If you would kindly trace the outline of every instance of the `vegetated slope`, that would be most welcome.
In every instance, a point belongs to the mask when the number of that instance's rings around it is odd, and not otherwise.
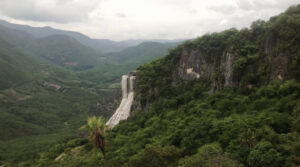
[[[71,165],[99,166],[105,163],[109,166],[129,166],[133,167],[146,166],[251,166],[256,167],[263,166],[278,167],[299,165],[300,135],[300,105],[299,61],[300,57],[299,41],[300,5],[289,8],[284,14],[271,18],[268,22],[258,21],[253,23],[250,29],[236,30],[232,29],[218,33],[208,34],[179,46],[163,58],[144,65],[138,68],[136,97],[133,115],[127,121],[123,121],[111,131],[107,132],[106,140],[107,144],[105,161],[95,150],[88,152],[91,148],[89,144],[80,143],[81,140],[76,140],[69,143],[59,145],[45,154],[47,158],[40,159],[34,164]],[[53,161],[57,156],[64,154],[65,158],[58,161]],[[74,157],[73,150],[79,150]]]
[[[0,39],[1,43],[0,44],[0,76],[1,80],[0,87],[1,90],[8,88],[15,84],[18,84],[18,82],[21,82],[30,77],[27,72],[30,71],[31,67],[29,64],[30,60],[28,60],[28,57],[15,50],[13,50],[13,46],[12,46],[6,42],[1,38]],[[16,55],[14,57],[10,56],[12,55]],[[36,64],[33,61],[32,64]],[[14,67],[18,66],[18,68]]]
[[[101,54],[96,52],[96,51],[81,44],[76,40],[67,36],[61,35],[48,36],[50,37],[40,38],[35,40],[31,43],[27,45],[25,49],[31,52],[36,55],[41,56],[59,65],[71,68],[77,70],[83,70],[91,68],[99,61],[100,63]]]
[[[18,49],[31,55],[42,57],[42,59],[46,58],[48,60],[59,65],[70,69],[79,70],[84,70],[92,67],[96,64],[105,60],[102,55],[98,52],[90,48],[83,45],[74,39],[70,37],[62,35],[55,35],[36,39],[31,35],[25,32],[8,28],[0,25],[0,37],[6,40],[7,43]]]
[[[7,161],[19,161],[34,157],[40,150],[45,150],[54,143],[63,138],[75,135],[74,130],[76,131],[84,122],[89,115],[101,114],[107,116],[114,110],[116,104],[112,100],[119,95],[116,89],[100,89],[102,85],[79,79],[76,72],[45,59],[42,55],[34,54],[32,50],[24,49],[30,43],[37,42],[32,36],[24,32],[0,27],[0,126],[0,159]],[[65,51],[74,49],[73,45],[78,46],[75,59],[85,63],[93,62],[92,66],[97,62],[92,60],[82,51],[82,45],[71,39],[71,49],[65,47]],[[49,43],[41,41],[38,48],[31,47],[31,49],[38,49],[48,50],[51,46],[54,52],[62,50],[64,45],[52,45],[44,46]],[[111,99],[111,101],[102,101],[104,97]],[[53,40],[61,40],[60,37],[53,37]],[[69,56],[65,52],[62,56]],[[104,106],[104,104],[111,104],[111,106]],[[73,52],[70,56],[74,56]]]

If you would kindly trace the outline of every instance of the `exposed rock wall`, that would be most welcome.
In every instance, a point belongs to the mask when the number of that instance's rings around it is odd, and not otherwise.
[[[210,78],[211,78],[214,72],[215,66],[213,63],[210,63],[205,59],[201,50],[190,50],[192,51],[187,50],[183,50],[179,63],[178,67],[177,72],[178,79],[188,80],[189,79],[197,79],[201,77]]]
[[[223,88],[224,86],[233,88],[237,86],[235,80],[234,75],[234,61],[237,56],[233,53],[227,52],[222,56],[220,56],[220,61],[212,61],[199,49],[187,50],[189,49],[183,49],[178,66],[173,75],[174,81],[179,83],[181,80],[204,79],[211,81],[212,87],[212,91],[218,90]]]
[[[253,60],[247,60],[242,70],[235,67],[235,60],[243,57],[234,52],[230,51],[230,49],[224,51],[223,55],[216,55],[217,59],[212,61],[201,49],[187,49],[183,48],[180,57],[178,65],[173,74],[173,81],[177,83],[183,80],[201,79],[205,79],[211,81],[211,90],[213,91],[220,90],[226,87],[234,88],[251,86],[252,82],[245,78],[250,75],[264,76],[265,78],[257,82],[263,83],[267,83],[273,80],[279,80],[281,81],[289,79],[287,67],[291,59],[289,55],[283,53],[275,55],[270,53],[270,49],[266,48],[265,51],[266,57],[258,57]],[[252,80],[259,80],[259,78],[253,77]]]
[[[122,98],[121,102],[119,106],[113,115],[108,121],[106,124],[111,128],[112,128],[116,125],[122,120],[126,120],[130,115],[131,107],[134,99],[135,85],[136,76],[136,72],[131,72],[127,75],[124,75],[123,74],[121,83],[122,87]]]

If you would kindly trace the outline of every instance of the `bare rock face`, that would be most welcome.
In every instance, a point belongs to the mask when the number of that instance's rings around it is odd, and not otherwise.
[[[227,53],[225,57],[225,61],[222,62],[222,69],[225,81],[224,86],[227,86],[232,88],[233,87],[234,87],[233,77],[234,67],[234,62],[233,64],[235,56],[235,55],[231,53]]]
[[[180,60],[178,69],[177,73],[179,78],[184,80],[195,79],[199,79],[200,77],[211,78],[214,72],[215,67],[213,63],[209,63],[204,57],[201,51],[202,50],[192,50],[190,51],[184,50],[182,53]]]
[[[127,75],[124,75],[123,74],[121,83],[122,87],[122,99],[121,103],[113,115],[108,121],[106,124],[111,128],[112,128],[118,124],[121,120],[126,120],[130,115],[130,113],[133,101],[134,101],[135,84],[136,76],[136,72],[131,72]]]
[[[178,66],[173,76],[175,83],[182,80],[205,79],[211,81],[212,91],[218,90],[224,87],[229,87],[234,88],[237,84],[235,83],[234,72],[234,61],[237,56],[235,54],[228,52],[222,56],[220,56],[219,62],[210,60],[200,49],[189,50],[187,49],[183,49]]]
[[[291,59],[288,53],[277,53],[271,52],[274,45],[270,44],[265,46],[265,52],[266,56],[262,57],[250,55],[243,56],[239,55],[233,51],[231,51],[230,47],[225,50],[222,55],[217,55],[209,56],[203,51],[199,48],[183,48],[181,51],[179,61],[175,70],[173,74],[173,80],[174,84],[181,82],[183,80],[204,79],[211,82],[211,91],[214,92],[218,90],[221,90],[226,87],[233,88],[245,87],[249,87],[249,85],[256,84],[268,83],[275,80],[283,81],[289,79],[288,70],[289,62]],[[235,62],[239,59],[244,59],[245,61],[242,67],[235,67]],[[261,76],[265,78],[258,78]]]

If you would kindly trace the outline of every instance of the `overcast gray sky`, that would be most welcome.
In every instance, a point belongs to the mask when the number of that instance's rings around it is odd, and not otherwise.
[[[240,28],[249,26],[252,21],[259,19],[268,20],[271,16],[276,15],[284,11],[291,5],[299,4],[300,0],[0,0],[0,18],[15,23],[36,26],[50,26],[55,28],[78,31],[93,38],[104,38],[116,40],[135,39],[174,39],[193,38],[204,34],[210,32],[220,31],[228,28],[235,27]]]

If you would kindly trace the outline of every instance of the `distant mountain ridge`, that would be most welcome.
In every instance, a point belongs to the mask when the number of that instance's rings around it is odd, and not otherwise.
[[[85,46],[92,48],[103,53],[117,52],[121,51],[126,48],[136,46],[144,42],[149,41],[164,43],[173,42],[175,42],[184,41],[180,39],[176,40],[170,40],[156,39],[150,40],[138,39],[134,40],[114,41],[107,39],[93,39],[81,33],[73,31],[61,30],[52,28],[48,26],[44,27],[34,27],[26,25],[13,24],[6,21],[0,19],[0,24],[9,28],[18,30],[23,31],[31,35],[36,38],[40,38],[55,35],[66,35],[75,39]]]

